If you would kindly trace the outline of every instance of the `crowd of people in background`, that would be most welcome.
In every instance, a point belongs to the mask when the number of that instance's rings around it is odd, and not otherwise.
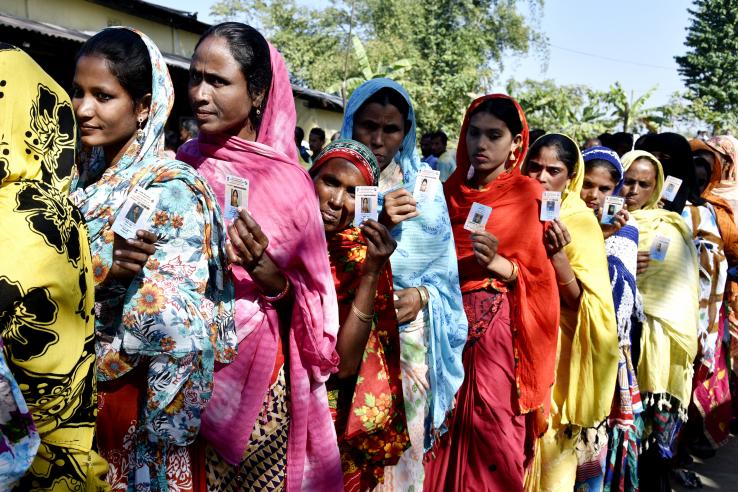
[[[728,135],[690,140],[676,133],[602,134],[580,144],[553,129],[529,130],[523,108],[507,94],[488,94],[472,101],[463,117],[456,149],[441,129],[417,136],[416,109],[406,89],[388,78],[371,79],[356,89],[347,102],[341,128],[327,143],[324,129],[310,129],[307,149],[296,116],[288,69],[280,53],[252,26],[231,22],[209,27],[196,45],[189,72],[188,96],[194,117],[181,120],[178,133],[166,127],[175,94],[163,56],[149,36],[133,28],[110,27],[87,39],[76,57],[73,84],[65,91],[19,48],[0,43],[0,386],[0,490],[238,491],[242,490],[387,491],[670,491],[674,478],[691,487],[701,486],[689,460],[713,456],[735,430],[738,413],[738,140]],[[375,217],[355,219],[371,212],[370,191],[377,200]]]

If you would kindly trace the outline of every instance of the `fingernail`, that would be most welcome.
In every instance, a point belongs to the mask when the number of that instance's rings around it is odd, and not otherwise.
[[[132,239],[129,239],[125,242],[130,245],[134,245],[136,242],[136,241]]]

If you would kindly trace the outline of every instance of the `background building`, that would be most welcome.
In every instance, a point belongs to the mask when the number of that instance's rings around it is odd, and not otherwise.
[[[82,43],[92,35],[105,27],[120,25],[135,27],[149,35],[156,43],[165,56],[175,88],[175,104],[167,127],[176,129],[180,118],[191,115],[187,97],[187,88],[189,61],[199,37],[210,25],[198,20],[196,15],[137,0],[1,0],[0,5],[0,41],[12,44],[22,48],[65,88],[70,88],[73,77],[75,55]],[[305,130],[307,134],[312,127],[319,126],[325,129],[328,137],[340,128],[343,109],[342,98],[309,89],[293,86],[298,122]]]

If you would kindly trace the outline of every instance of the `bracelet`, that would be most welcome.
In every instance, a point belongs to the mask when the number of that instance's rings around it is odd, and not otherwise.
[[[510,274],[507,278],[504,279],[505,282],[512,282],[517,279],[519,268],[515,262],[509,260],[512,266],[512,270]]]
[[[427,290],[422,286],[419,286],[415,287],[419,294],[421,302],[422,307],[428,306],[427,305],[429,301],[429,296]]]
[[[559,286],[566,286],[571,284],[577,280],[575,275],[573,275],[571,279],[563,283],[559,282],[557,282]]]
[[[260,293],[260,297],[266,301],[272,303],[278,302],[279,301],[286,297],[290,289],[290,284],[289,279],[286,279],[285,287],[281,292],[274,296],[269,296],[263,293]]]
[[[373,315],[367,314],[358,309],[354,303],[353,302],[351,306],[352,312],[360,321],[367,323],[373,321],[374,317]]]

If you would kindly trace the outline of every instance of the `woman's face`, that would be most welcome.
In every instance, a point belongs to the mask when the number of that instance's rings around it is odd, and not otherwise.
[[[210,134],[221,134],[234,135],[250,141],[256,140],[256,132],[249,118],[253,107],[260,108],[263,100],[263,94],[252,100],[246,79],[238,63],[231,54],[228,43],[224,38],[212,35],[203,40],[195,51],[190,65],[189,88],[189,98],[193,113],[198,122],[200,131]]]
[[[490,113],[482,111],[475,114],[471,117],[465,139],[470,163],[478,174],[488,174],[505,164],[510,154],[520,146],[522,139],[521,135],[513,136],[505,122]]]
[[[144,121],[148,116],[149,109],[146,101],[136,104],[108,67],[106,59],[101,56],[89,55],[80,57],[77,61],[73,83],[72,101],[76,117],[80,130],[82,142],[85,146],[101,146],[109,156],[109,150],[113,149],[113,155],[119,155],[134,138],[139,125],[138,121],[139,115]]]
[[[563,192],[570,181],[565,163],[559,160],[556,148],[552,146],[546,146],[540,148],[538,155],[530,156],[526,168],[526,174],[540,183],[546,191],[552,191]]]
[[[654,192],[656,186],[657,176],[655,166],[649,159],[642,158],[634,161],[625,174],[623,187],[620,194],[625,198],[626,208],[630,211],[641,209],[648,201]]]
[[[313,179],[315,187],[319,200],[319,204],[325,232],[329,234],[344,230],[353,220],[355,209],[355,188],[367,184],[361,172],[348,160],[341,158],[332,158],[320,167]]]
[[[353,126],[353,139],[367,146],[376,158],[382,170],[393,161],[392,160],[399,150],[405,137],[405,123],[402,114],[398,108],[391,104],[384,105],[377,103],[371,103],[362,107],[355,115]]]
[[[593,210],[598,214],[602,208],[606,197],[612,195],[617,184],[613,179],[610,169],[604,165],[598,165],[589,169],[584,176],[583,186],[581,191],[580,196],[587,206]]]

